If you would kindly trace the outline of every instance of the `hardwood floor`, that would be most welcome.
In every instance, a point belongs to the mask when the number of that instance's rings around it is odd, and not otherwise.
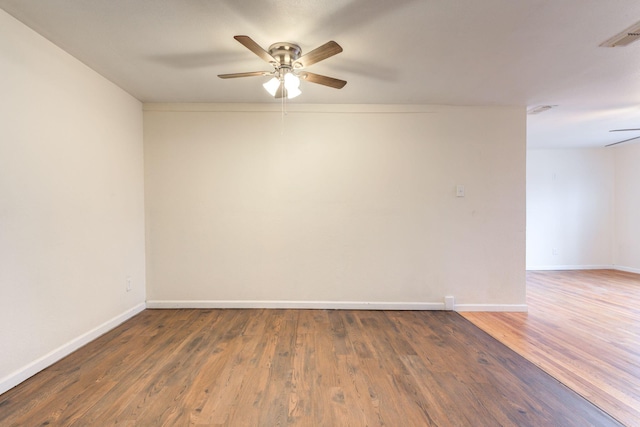
[[[0,396],[0,426],[72,425],[83,426],[123,425],[128,426],[184,426],[188,425],[243,426],[559,426],[619,426],[615,420],[454,312],[329,311],[323,310],[147,310],[25,382]]]
[[[528,313],[463,313],[464,317],[592,402],[627,426],[640,426],[640,275],[611,270],[585,270],[581,271],[543,271],[527,273],[527,291]]]

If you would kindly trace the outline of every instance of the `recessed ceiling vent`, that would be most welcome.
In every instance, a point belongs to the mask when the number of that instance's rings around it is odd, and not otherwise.
[[[613,47],[626,46],[640,39],[640,22],[635,24],[616,35],[607,40],[600,45],[602,47]]]
[[[530,108],[527,112],[527,114],[532,115],[534,115],[542,113],[551,109],[557,106],[558,105],[541,105],[539,106]]]

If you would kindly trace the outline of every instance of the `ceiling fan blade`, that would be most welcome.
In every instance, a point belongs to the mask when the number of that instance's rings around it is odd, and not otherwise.
[[[268,63],[277,64],[277,60],[272,56],[252,39],[248,36],[242,35],[234,36],[234,40],[235,39],[258,56]]]
[[[347,83],[346,81],[326,76],[313,73],[306,72],[300,76],[307,81],[327,86],[334,88],[339,89],[343,88]]]
[[[294,68],[304,68],[323,60],[335,55],[343,51],[342,47],[334,41],[329,41],[323,45],[309,52],[298,59],[294,63]]]
[[[607,147],[614,146],[620,144],[630,141],[638,139],[640,139],[640,136],[632,138],[631,138],[617,142],[606,145],[604,146]]]
[[[631,129],[620,129],[610,130],[610,132],[628,131],[640,131],[640,128],[633,128]]]
[[[262,71],[258,71],[256,72],[232,73],[230,74],[222,74],[218,75],[218,77],[223,79],[234,78],[244,77],[261,76],[265,76],[274,74],[272,72]]]

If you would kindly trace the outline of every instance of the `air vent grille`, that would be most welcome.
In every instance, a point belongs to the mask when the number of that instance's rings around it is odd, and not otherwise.
[[[532,115],[540,114],[541,113],[549,110],[557,106],[558,105],[541,105],[539,106],[530,108],[527,112],[527,114]]]
[[[604,42],[599,46],[603,47],[615,47],[626,46],[640,39],[640,22],[639,22],[612,37]]]

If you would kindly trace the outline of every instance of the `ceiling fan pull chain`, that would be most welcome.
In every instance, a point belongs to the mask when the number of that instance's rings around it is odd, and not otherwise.
[[[285,114],[285,110],[286,96],[282,96],[281,99],[281,136],[284,136],[284,126]],[[282,90],[286,90],[284,88],[284,86]]]

